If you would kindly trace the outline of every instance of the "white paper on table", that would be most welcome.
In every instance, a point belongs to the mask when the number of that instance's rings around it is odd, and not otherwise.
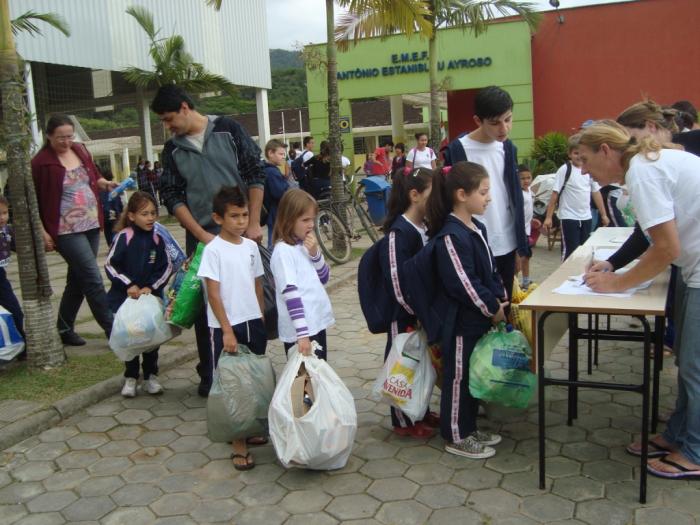
[[[654,280],[646,281],[637,286],[622,292],[614,292],[605,293],[595,292],[583,282],[583,274],[579,274],[568,278],[557,288],[552,291],[555,293],[565,295],[603,296],[608,297],[625,298],[630,297],[640,290],[648,288]],[[629,270],[625,268],[615,272],[619,274],[624,273]]]
[[[602,261],[607,261],[612,255],[619,250],[612,248],[602,248],[596,247],[594,252],[594,256],[595,260]]]

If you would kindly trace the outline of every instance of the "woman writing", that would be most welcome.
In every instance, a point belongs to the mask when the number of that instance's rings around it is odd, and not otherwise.
[[[103,214],[100,204],[99,191],[109,191],[118,185],[101,177],[87,149],[82,145],[74,142],[74,126],[69,117],[64,115],[53,115],[47,123],[47,142],[32,160],[32,171],[43,228],[44,243],[47,251],[57,250],[68,264],[66,284],[60,303],[57,325],[63,344],[74,346],[84,345],[86,341],[74,332],[75,319],[84,297],[88,302],[93,316],[108,337],[111,331],[113,317],[109,308],[100,270],[96,260],[99,244],[99,234],[103,224]]]
[[[678,397],[675,409],[663,434],[650,438],[650,450],[657,458],[649,460],[648,469],[653,475],[671,479],[688,479],[700,476],[700,222],[700,158],[682,151],[665,149],[651,137],[635,138],[621,125],[610,120],[594,124],[583,131],[580,142],[580,153],[584,170],[601,184],[619,183],[626,184],[641,228],[652,240],[637,264],[624,274],[600,271],[587,273],[583,279],[596,292],[616,292],[626,290],[658,275],[673,262],[680,270],[686,285],[683,295],[677,298],[675,350],[677,354],[678,374]],[[632,453],[640,448],[637,443],[627,448]]]

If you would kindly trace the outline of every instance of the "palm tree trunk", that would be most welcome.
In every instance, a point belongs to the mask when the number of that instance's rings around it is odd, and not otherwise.
[[[331,180],[331,198],[334,205],[342,202],[345,197],[342,177],[341,146],[339,115],[339,107],[337,73],[336,46],[334,38],[334,0],[326,0],[327,32],[327,73],[328,95],[328,121],[329,133],[328,138],[331,150],[330,176]],[[346,241],[344,237],[334,234],[334,249],[342,250]],[[333,206],[343,222],[347,222],[344,206]]]
[[[440,106],[437,64],[438,60],[437,53],[436,39],[437,35],[437,28],[434,27],[433,33],[429,40],[429,72],[430,94],[430,114],[429,143],[431,148],[437,152],[439,148],[440,140]]]
[[[8,0],[0,0],[0,27],[2,38],[0,49],[0,84],[2,93],[3,121],[9,185],[13,214],[15,238],[25,319],[26,346],[30,364],[41,367],[61,365],[65,360],[65,354],[55,327],[55,319],[50,298],[51,290],[43,243],[42,230],[30,167],[30,152],[31,137],[28,127],[29,117],[26,108],[21,77],[10,22]]]

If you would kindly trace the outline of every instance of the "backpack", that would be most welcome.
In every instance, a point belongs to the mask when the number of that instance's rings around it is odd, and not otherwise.
[[[358,291],[361,308],[370,332],[376,334],[389,332],[394,315],[395,305],[392,295],[386,288],[380,262],[380,253],[388,248],[388,239],[386,236],[375,242],[363,255],[358,266]]]
[[[307,166],[305,166],[304,155],[305,152],[303,152],[293,160],[291,164],[291,169],[297,181],[302,185],[306,178],[307,174]]]

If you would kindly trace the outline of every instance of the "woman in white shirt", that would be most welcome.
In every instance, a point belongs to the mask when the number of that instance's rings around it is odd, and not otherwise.
[[[615,292],[626,290],[654,277],[666,269],[672,262],[679,267],[686,284],[685,292],[677,298],[675,350],[677,354],[678,376],[678,399],[665,431],[649,439],[649,454],[655,458],[649,461],[648,470],[651,474],[668,479],[691,479],[700,476],[700,220],[700,157],[678,150],[664,149],[652,137],[634,138],[626,128],[613,121],[602,121],[583,130],[579,144],[583,169],[601,184],[626,183],[641,229],[652,239],[650,245],[637,264],[624,274],[601,271],[587,273],[583,279],[594,291]],[[626,448],[631,454],[640,454],[640,445],[636,443]]]
[[[428,142],[428,137],[426,133],[419,133],[421,132],[415,134],[417,146],[410,150],[406,157],[406,167],[410,170],[416,168],[436,169],[436,156],[433,150],[427,146]]]

